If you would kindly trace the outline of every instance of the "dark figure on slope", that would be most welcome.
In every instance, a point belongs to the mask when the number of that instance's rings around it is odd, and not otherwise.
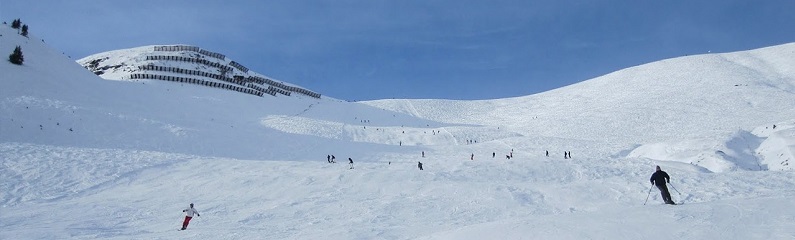
[[[200,214],[194,209],[194,205],[195,204],[191,203],[189,208],[183,210],[186,214],[181,230],[185,230],[187,227],[194,214],[196,214],[196,216],[200,216]]]
[[[350,169],[354,169],[353,165],[353,161],[350,157],[349,160]]]
[[[418,166],[419,170],[423,170],[422,163],[420,162],[418,162]]]
[[[670,183],[670,179],[669,175],[658,166],[656,166],[656,170],[651,176],[650,180],[651,184],[655,185],[660,191],[663,199],[666,204],[670,204],[675,205],[675,204],[672,200],[670,193],[667,187],[666,183]]]

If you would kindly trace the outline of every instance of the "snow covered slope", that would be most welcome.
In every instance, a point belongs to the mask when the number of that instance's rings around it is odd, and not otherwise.
[[[21,67],[5,61],[1,64],[0,103],[0,142],[21,142],[79,147],[132,149],[242,158],[276,158],[288,160],[303,160],[324,157],[326,152],[349,145],[349,140],[370,146],[372,140],[355,141],[361,129],[371,125],[362,123],[360,119],[367,119],[394,126],[410,121],[425,125],[438,124],[402,114],[390,112],[361,104],[344,102],[330,98],[316,98],[298,94],[260,97],[255,95],[192,84],[158,80],[116,81],[104,80],[35,38],[26,38],[18,35],[6,25],[0,27],[3,34],[0,48],[13,50],[16,45],[21,45],[26,61]],[[266,126],[274,119],[282,116],[301,117],[348,126],[352,130],[335,134],[334,140],[308,135],[294,135]],[[377,145],[355,155],[365,156],[371,152],[391,151],[392,145]],[[308,145],[324,152],[322,156],[305,150]],[[122,73],[127,68],[118,68]],[[383,116],[376,119],[368,116]]]
[[[193,84],[157,80],[105,81],[35,38],[23,38],[4,25],[0,27],[0,50],[10,53],[17,44],[22,47],[26,61],[21,67],[0,60],[0,239],[580,239],[790,239],[795,237],[795,174],[789,165],[793,157],[792,44],[738,53],[697,56],[662,61],[628,69],[546,93],[517,98],[476,101],[394,100],[354,103],[296,95],[259,96]],[[647,181],[656,164],[671,175],[671,193],[680,206],[662,205],[659,194]],[[188,203],[195,203],[201,216],[194,219],[187,231],[177,231]],[[98,67],[105,74],[133,75],[123,69]],[[325,156],[334,154],[338,163],[327,163]],[[134,74],[170,74],[146,70]],[[96,66],[116,66],[107,59]],[[573,158],[563,159],[563,151],[571,151]],[[345,162],[350,157],[355,162],[352,170]]]
[[[262,97],[266,95],[274,96],[278,95],[285,96],[298,95],[316,98],[320,98],[321,94],[296,86],[277,81],[252,71],[222,54],[209,51],[194,46],[180,45],[163,45],[161,46],[149,46],[111,51],[92,55],[78,60],[80,64],[103,78],[113,80],[139,81],[146,79],[151,79],[174,82],[184,84],[193,84],[235,91]]]
[[[545,147],[559,152],[567,150],[593,155],[625,155],[640,145],[662,143],[690,145],[682,141],[698,141],[710,146],[724,144],[737,134],[741,135],[760,126],[769,126],[781,122],[792,124],[795,115],[795,79],[795,43],[742,52],[691,56],[664,60],[622,70],[600,77],[555,90],[524,97],[478,101],[424,100],[383,100],[364,102],[370,105],[442,122],[476,124],[496,126],[522,136],[533,144],[548,143]],[[750,169],[758,169],[753,149],[745,147],[748,154],[740,159],[719,158],[724,166],[704,166],[715,172],[739,168],[748,169],[746,162],[752,161]],[[706,147],[710,149],[694,149],[688,156],[673,155],[668,158],[699,164],[682,158],[697,158],[702,154],[714,155],[719,149]],[[561,146],[560,141],[585,143],[580,146]]]
[[[795,195],[795,171],[739,171],[723,173],[705,173],[690,165],[630,158],[576,158],[515,156],[513,160],[478,157],[474,162],[448,152],[428,152],[424,158],[410,150],[366,160],[355,157],[355,169],[348,169],[347,164],[329,164],[322,161],[256,161],[205,157],[130,150],[93,149],[8,143],[1,143],[0,150],[2,165],[0,239],[181,239],[190,238],[213,239],[620,239],[788,239],[795,235],[795,206],[791,200]],[[650,193],[648,178],[655,163],[671,174],[672,196],[681,206],[662,205],[657,189]],[[201,215],[193,220],[187,231],[178,232],[184,207],[193,202]],[[466,149],[478,153],[493,150],[488,144],[475,144]],[[416,170],[417,161],[423,162],[425,171]],[[338,160],[350,155],[337,154]]]
[[[576,139],[638,143],[702,136],[706,133],[721,133],[765,125],[771,125],[778,121],[793,119],[795,112],[789,111],[795,103],[795,43],[735,53],[699,55],[669,59],[620,70],[610,74],[551,91],[523,97],[477,101],[423,100],[381,100],[365,102],[368,104],[442,122],[493,125],[505,126],[526,136],[552,136]]]
[[[795,120],[791,120],[784,122],[780,122],[771,126],[758,127],[753,131],[755,135],[762,137],[764,139],[757,148],[757,153],[761,158],[760,163],[770,170],[791,170],[795,169],[793,161],[795,161]]]

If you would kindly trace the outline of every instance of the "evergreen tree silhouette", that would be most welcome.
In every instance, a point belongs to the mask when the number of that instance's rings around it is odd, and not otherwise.
[[[16,19],[12,21],[12,23],[11,27],[14,29],[19,29],[21,24],[21,23],[20,19]]]
[[[21,65],[24,61],[24,57],[22,53],[20,45],[19,47],[18,45],[10,56],[9,54],[9,61],[14,64]]]

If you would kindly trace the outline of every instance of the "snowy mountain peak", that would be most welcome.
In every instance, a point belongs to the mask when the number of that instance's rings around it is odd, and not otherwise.
[[[228,58],[223,54],[210,51],[195,46],[181,45],[155,45],[98,53],[81,59],[77,62],[104,79],[127,81],[165,81],[188,84],[192,84],[240,92],[257,96],[290,96],[297,95],[320,98],[320,94],[291,84],[278,81],[250,70],[241,64]]]

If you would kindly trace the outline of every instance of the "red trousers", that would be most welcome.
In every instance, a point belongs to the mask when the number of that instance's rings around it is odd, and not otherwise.
[[[189,223],[192,218],[193,217],[186,216],[184,221],[183,224],[182,229],[186,229]]]

